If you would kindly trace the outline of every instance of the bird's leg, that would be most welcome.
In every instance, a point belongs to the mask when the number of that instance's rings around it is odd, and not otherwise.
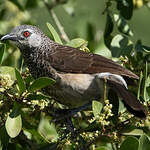
[[[65,119],[66,129],[66,133],[72,132],[71,133],[71,135],[73,138],[76,137],[76,133],[74,129],[74,126],[72,122],[71,117],[69,117]]]
[[[51,122],[56,122],[54,123],[61,121],[59,122],[63,121],[65,123],[66,127],[65,133],[64,137],[66,137],[66,136],[70,131],[71,133],[71,135],[73,138],[76,137],[77,134],[76,133],[74,129],[74,128],[71,118],[72,117],[79,112],[86,109],[92,105],[92,103],[90,102],[80,107],[72,109],[60,109],[56,111],[54,111],[53,116],[54,119],[51,120]]]
[[[74,138],[77,136],[77,130],[76,132],[72,122],[71,117],[70,117],[66,119],[65,119],[63,123],[63,126],[65,123],[66,128],[62,135],[61,139],[60,137],[60,141],[61,141],[67,137],[70,132],[71,132],[71,137]]]
[[[90,102],[86,104],[77,108],[69,109],[60,109],[54,112],[53,117],[55,118],[51,121],[53,122],[56,122],[67,119],[68,118],[73,116],[79,112],[86,109],[92,105],[92,103]]]

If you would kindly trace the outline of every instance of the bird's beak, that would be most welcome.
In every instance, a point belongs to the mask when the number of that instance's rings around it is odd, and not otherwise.
[[[7,40],[17,41],[18,39],[16,35],[12,33],[8,34],[7,34],[3,36],[0,40],[2,41]]]

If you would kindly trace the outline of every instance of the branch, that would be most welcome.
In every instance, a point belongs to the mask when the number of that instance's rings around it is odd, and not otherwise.
[[[61,38],[66,42],[69,42],[70,41],[67,35],[64,30],[64,28],[61,24],[58,18],[55,13],[52,9],[54,6],[53,4],[53,6],[51,5],[45,0],[44,3],[48,10],[49,10],[50,14],[52,17],[58,29],[61,34]]]

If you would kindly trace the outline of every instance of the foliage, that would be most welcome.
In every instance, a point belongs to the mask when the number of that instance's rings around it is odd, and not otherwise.
[[[125,150],[129,149],[138,150],[150,150],[150,132],[149,128],[150,124],[150,116],[148,115],[146,120],[139,120],[127,112],[126,109],[116,94],[111,91],[108,97],[104,94],[105,99],[103,104],[94,100],[92,106],[92,111],[88,111],[80,112],[79,115],[72,118],[73,123],[76,131],[76,135],[71,134],[67,129],[65,120],[53,122],[54,112],[60,108],[67,108],[57,103],[50,97],[43,94],[41,89],[55,83],[53,79],[43,77],[36,80],[33,79],[28,70],[24,64],[19,52],[11,43],[0,43],[0,127],[0,150],[9,150],[13,149],[20,150],[39,150],[62,149],[70,150],[75,149],[109,150]],[[134,32],[134,28],[131,29],[129,24],[136,10],[145,6],[150,7],[150,2],[147,0],[108,0],[105,4],[105,8],[102,14],[106,16],[105,28],[102,42],[96,35],[94,24],[86,22],[86,28],[84,36],[77,38],[80,34],[82,27],[77,28],[75,38],[66,42],[62,35],[64,31],[62,24],[57,25],[58,18],[53,18],[56,27],[62,27],[59,31],[59,35],[51,23],[47,23],[49,31],[47,34],[57,42],[74,47],[87,52],[91,52],[100,54],[110,58],[124,66],[140,76],[139,83],[135,81],[138,86],[130,89],[147,108],[148,111],[150,103],[150,79],[149,72],[150,68],[149,61],[149,55],[150,47],[144,44],[140,37],[135,37]],[[51,15],[51,10],[64,9],[67,13],[67,15],[73,18],[76,13],[76,4],[78,0],[59,0],[53,1],[27,0],[23,1],[17,0],[0,0],[0,34],[3,35],[14,26],[25,23],[30,24],[37,24],[32,19],[31,10],[42,8],[47,9]],[[88,5],[85,1],[83,5]],[[100,1],[97,5],[101,5]]]

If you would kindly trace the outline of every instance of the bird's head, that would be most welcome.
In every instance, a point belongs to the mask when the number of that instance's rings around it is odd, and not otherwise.
[[[15,27],[11,32],[5,35],[1,38],[1,41],[5,40],[9,40],[13,42],[15,45],[21,49],[30,48],[38,47],[41,44],[42,40],[42,35],[44,35],[39,28],[35,27],[36,26],[26,25],[21,25],[16,27]]]

